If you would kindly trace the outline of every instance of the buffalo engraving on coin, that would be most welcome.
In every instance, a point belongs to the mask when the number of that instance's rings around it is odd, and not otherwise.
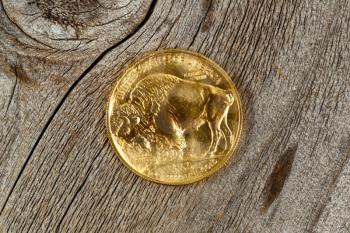
[[[137,154],[141,156],[135,159],[140,161],[144,158],[153,157],[153,161],[166,160],[173,160],[175,156],[179,159],[185,160],[191,157],[213,158],[229,150],[232,133],[227,121],[227,117],[229,109],[235,100],[230,90],[226,90],[212,85],[191,80],[186,80],[170,74],[160,73],[155,73],[139,79],[132,87],[125,97],[123,102],[115,109],[114,130],[115,135],[126,150],[132,154]]]
[[[207,177],[223,167],[236,149],[240,137],[242,126],[242,109],[238,91],[228,74],[215,62],[198,53],[179,49],[167,49],[148,53],[141,57],[126,68],[120,75],[108,99],[106,124],[109,138],[119,158],[131,171],[144,178],[159,183],[176,185],[192,183]]]

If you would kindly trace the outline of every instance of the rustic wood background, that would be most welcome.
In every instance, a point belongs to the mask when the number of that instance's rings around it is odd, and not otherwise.
[[[0,232],[214,232],[323,232],[350,233],[350,0],[238,0],[234,1],[204,0],[182,1],[161,0],[155,1],[73,0],[2,0],[0,7],[0,137]],[[184,48],[202,53],[219,63],[232,77],[242,96],[245,117],[244,134],[237,152],[228,165],[218,173],[203,181],[190,185],[174,187],[148,182],[131,173],[121,164],[108,142],[104,122],[107,95],[120,70],[133,59],[145,52],[161,48]]]

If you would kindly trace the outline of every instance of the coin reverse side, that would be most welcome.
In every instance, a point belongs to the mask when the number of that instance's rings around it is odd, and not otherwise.
[[[226,163],[233,153],[239,140],[242,126],[242,114],[240,98],[238,92],[230,78],[216,63],[200,54],[189,51],[176,49],[167,49],[148,53],[132,64],[118,77],[117,82],[110,95],[107,107],[107,129],[110,140],[120,159],[131,171],[148,180],[165,184],[178,185],[191,183],[202,179],[212,174],[218,170]]]

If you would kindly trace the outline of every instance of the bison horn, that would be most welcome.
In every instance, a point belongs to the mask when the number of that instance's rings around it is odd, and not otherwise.
[[[132,124],[135,125],[139,124],[140,122],[140,118],[136,116],[134,116],[130,119],[132,120]]]
[[[130,122],[129,118],[128,118],[124,116],[119,117],[124,121],[122,122],[127,122],[125,123],[130,124]]]

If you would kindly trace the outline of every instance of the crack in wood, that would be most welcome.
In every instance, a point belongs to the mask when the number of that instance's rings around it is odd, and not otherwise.
[[[143,20],[134,31],[134,32],[130,34],[122,40],[116,44],[112,46],[106,50],[95,59],[90,65],[80,76],[71,86],[61,99],[59,103],[56,107],[40,133],[38,138],[35,142],[29,154],[20,170],[19,174],[15,180],[14,184],[11,188],[9,193],[5,200],[5,201],[0,211],[0,216],[1,216],[18,182],[23,173],[24,170],[35,151],[44,134],[48,128],[57,113],[69,95],[75,88],[82,79],[112,50],[126,42],[144,26],[151,16],[156,6],[157,0],[153,0],[145,17]]]
[[[15,83],[12,89],[9,101],[8,102],[6,109],[5,114],[6,115],[10,106],[12,102],[12,100],[14,96],[15,91],[17,87],[17,71],[15,67]]]

